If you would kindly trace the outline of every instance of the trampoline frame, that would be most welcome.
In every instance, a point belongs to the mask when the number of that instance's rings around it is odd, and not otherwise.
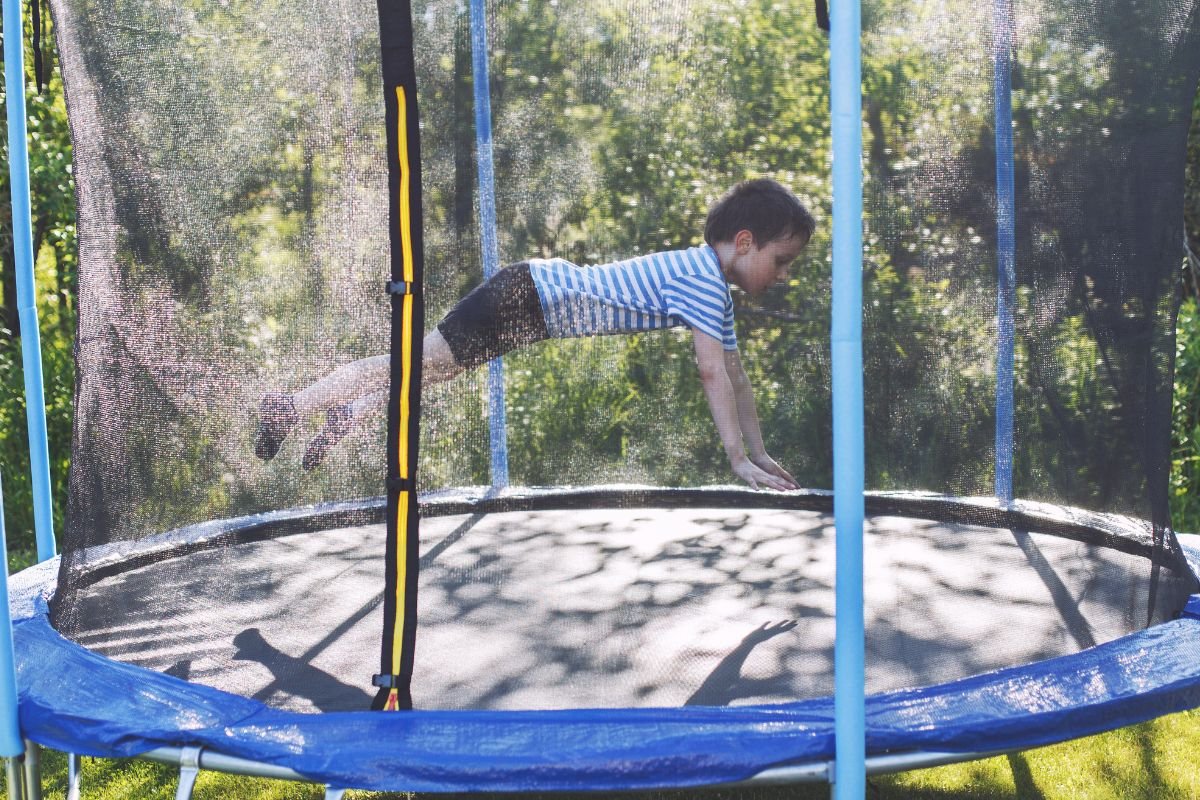
[[[469,514],[579,510],[602,508],[745,508],[833,513],[835,498],[833,491],[807,489],[784,493],[762,492],[734,486],[679,488],[631,484],[587,487],[470,487],[437,491],[421,495],[420,506],[422,518]],[[1021,500],[1004,505],[993,497],[955,497],[926,492],[870,491],[863,493],[865,516],[896,516],[1053,535],[1149,559],[1155,554],[1155,543],[1138,519]],[[352,501],[339,501],[197,524],[130,542],[121,542],[89,549],[84,560],[89,565],[75,584],[82,587],[145,564],[206,550],[330,528],[384,523],[387,499],[381,496]]]
[[[869,749],[864,774],[878,774],[965,761],[1107,729],[1115,721],[1126,724],[1200,704],[1200,661],[1157,690],[1150,701],[1114,690],[1116,696],[1053,711],[1013,746],[1006,745],[1011,720],[975,722],[958,730],[965,739],[962,748],[939,746],[907,749],[877,742]],[[470,513],[609,507],[626,508],[665,506],[680,508],[749,507],[829,511],[833,495],[823,490],[783,494],[756,492],[732,487],[680,490],[641,486],[614,486],[598,488],[471,489],[437,492],[424,498],[423,515],[429,517]],[[1155,551],[1142,523],[1125,517],[1019,501],[1005,508],[992,498],[954,498],[922,493],[868,493],[864,502],[871,515],[914,517],[1043,533],[1109,547],[1144,557]],[[380,497],[349,503],[332,503],[192,526],[112,551],[84,581],[91,582],[132,567],[231,544],[256,541],[338,525],[378,521],[384,505]],[[887,692],[866,699],[871,732],[892,724],[913,724],[901,718],[928,700],[943,707],[959,694],[981,692],[989,696],[1014,682],[1055,680],[1073,669],[1072,663],[1095,661],[1095,650],[1109,650],[1135,658],[1158,653],[1161,625],[1077,654],[919,690]],[[180,766],[183,786],[194,769],[209,768],[262,777],[314,780],[332,785],[327,797],[339,797],[338,781],[323,773],[306,773],[301,765],[264,762],[226,751],[202,740],[197,746],[134,746],[127,752],[104,752],[108,755],[137,755]],[[767,763],[751,775],[696,782],[708,785],[757,785],[829,781],[836,759],[830,755],[789,764]],[[18,629],[30,623],[31,607],[44,603],[56,565],[51,561],[29,570],[43,574],[42,582],[21,572],[17,613]],[[769,706],[733,707],[729,712],[779,722],[777,716],[798,712],[801,732],[808,717],[823,717],[831,711],[827,699]],[[361,712],[364,719],[388,718],[400,721],[448,714],[501,723],[513,713],[553,720],[556,712],[413,712],[393,716]],[[661,715],[682,720],[689,709],[636,709],[632,712],[652,722]],[[56,721],[31,722],[28,733],[53,745]],[[1190,639],[1200,640],[1200,616],[1165,624],[1187,627],[1176,647]],[[167,678],[151,671],[120,665],[144,673],[147,683]],[[629,709],[609,709],[587,714],[629,714]],[[283,714],[290,726],[296,719],[323,715]],[[1194,597],[1191,608],[1200,612],[1200,597]]]
[[[306,782],[311,779],[293,770],[251,760],[226,755],[203,748],[161,747],[144,753],[140,757],[150,761],[180,767],[182,785],[190,779],[182,776],[185,771],[205,769],[243,776]],[[866,758],[866,775],[870,777],[918,769],[931,768],[1001,755],[1005,750],[972,753],[916,752],[897,755],[870,756]],[[835,769],[835,758],[811,764],[770,768],[744,780],[713,784],[707,788],[782,786],[800,783],[832,783]],[[346,790],[327,786],[326,800],[334,800]]]

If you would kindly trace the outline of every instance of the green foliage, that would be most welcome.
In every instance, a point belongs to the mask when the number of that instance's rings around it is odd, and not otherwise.
[[[6,529],[11,556],[10,563],[20,566],[32,564],[34,548],[33,496],[31,483],[21,346],[21,339],[5,336],[0,341],[0,470],[2,470]],[[56,535],[61,538],[64,505],[61,501],[66,495],[70,453],[74,363],[70,337],[59,332],[59,320],[52,306],[42,306],[42,350],[47,433],[50,448],[51,494],[55,501],[53,525]]]
[[[1172,518],[1176,530],[1187,532],[1200,532],[1200,306],[1195,296],[1184,300],[1179,316],[1175,368],[1175,387],[1173,407],[1172,468],[1170,477]]]
[[[1178,318],[1173,406],[1171,493],[1172,520],[1177,531],[1200,532],[1200,307],[1200,170],[1200,93],[1197,93],[1193,107],[1193,115],[1187,146],[1188,155],[1185,176],[1185,228],[1190,250],[1181,281],[1184,297]]]
[[[76,321],[77,252],[72,152],[60,78],[51,50],[49,81],[40,95],[30,85],[26,93],[29,166],[33,223],[33,246],[36,257],[35,273],[49,447],[51,492],[55,499],[53,524],[56,534],[61,536],[70,451],[74,370],[73,349]],[[21,331],[17,299],[7,150],[7,117],[0,120],[0,139],[4,142],[0,179],[0,243],[0,408],[0,472],[3,476],[6,525],[12,564],[24,566],[35,559],[33,505],[28,444]],[[26,52],[26,65],[32,64],[32,52]],[[32,42],[28,30],[24,41]]]

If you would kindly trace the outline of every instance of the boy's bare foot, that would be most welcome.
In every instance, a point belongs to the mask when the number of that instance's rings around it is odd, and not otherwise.
[[[256,456],[265,461],[271,460],[278,452],[284,439],[298,423],[299,418],[290,395],[274,392],[265,394],[260,402],[258,427],[255,435],[254,450]]]
[[[309,442],[302,460],[303,469],[307,471],[312,470],[323,462],[329,450],[339,442],[350,430],[353,424],[353,413],[350,405],[337,405],[329,408],[326,413],[326,421],[320,432]]]

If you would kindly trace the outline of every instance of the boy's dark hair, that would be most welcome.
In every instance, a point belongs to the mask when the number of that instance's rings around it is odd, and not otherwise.
[[[774,180],[763,178],[740,182],[724,194],[708,211],[703,238],[710,245],[725,241],[732,241],[740,230],[748,230],[753,234],[756,246],[761,247],[776,239],[799,235],[807,243],[812,237],[816,223],[812,215],[791,191]]]

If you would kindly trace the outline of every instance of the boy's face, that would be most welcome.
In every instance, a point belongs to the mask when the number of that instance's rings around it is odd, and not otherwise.
[[[730,277],[739,286],[751,295],[759,294],[774,284],[786,280],[792,265],[807,243],[803,237],[795,234],[772,240],[760,247],[749,230],[742,230],[734,239],[735,253]]]

